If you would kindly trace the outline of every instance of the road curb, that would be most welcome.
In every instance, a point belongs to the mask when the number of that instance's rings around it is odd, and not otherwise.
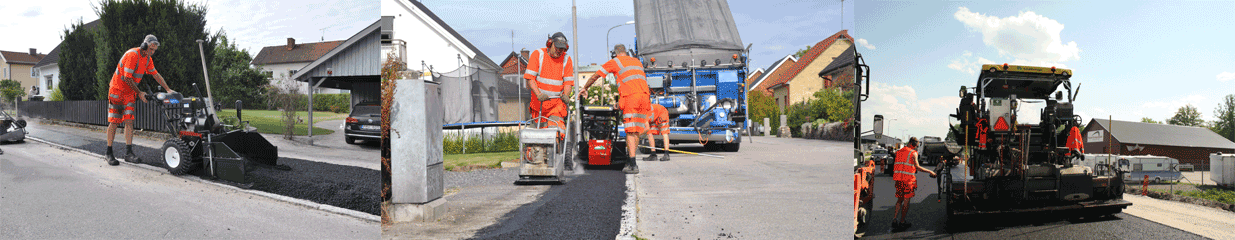
[[[637,230],[638,205],[637,178],[639,174],[627,174],[625,186],[626,186],[626,198],[622,207],[623,212],[619,232],[615,239],[624,240],[632,240],[637,239],[633,236]]]
[[[349,209],[342,208],[325,204],[316,203],[311,201],[260,191],[247,189],[241,189],[237,187],[220,183],[209,181],[196,176],[187,175],[183,176],[176,176],[186,179],[215,186],[259,196],[274,200],[319,210],[335,214],[342,215],[374,223],[380,223],[380,216]],[[34,137],[28,137],[28,139],[53,146],[64,150],[76,152],[102,159],[104,156],[81,149],[71,147]],[[149,165],[128,163],[124,161],[119,161],[123,164],[130,165],[148,170],[160,172],[164,172],[165,169]]]

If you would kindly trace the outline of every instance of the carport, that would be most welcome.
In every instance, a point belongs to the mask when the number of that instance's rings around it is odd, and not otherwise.
[[[298,71],[291,77],[297,81],[306,82],[309,87],[309,104],[308,109],[309,125],[308,129],[309,143],[313,145],[313,94],[314,90],[321,87],[351,90],[351,106],[363,101],[380,101],[380,74],[381,64],[380,60],[381,46],[379,41],[381,20],[379,19],[318,59]]]

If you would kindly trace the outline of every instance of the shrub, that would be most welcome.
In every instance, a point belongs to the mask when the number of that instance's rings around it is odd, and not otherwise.
[[[50,95],[50,97],[48,101],[65,101],[65,97],[63,93],[61,91],[59,87],[55,87],[57,88],[54,88]]]
[[[466,153],[500,152],[517,151],[519,142],[517,131],[504,131],[496,134],[492,137],[483,137],[479,134],[469,134],[463,133],[447,134],[443,138],[443,146],[445,154],[463,154],[466,146]]]

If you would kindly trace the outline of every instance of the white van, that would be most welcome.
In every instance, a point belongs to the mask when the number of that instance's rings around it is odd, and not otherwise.
[[[1176,159],[1160,156],[1145,155],[1141,156],[1120,156],[1118,162],[1118,167],[1125,171],[1124,177],[1124,181],[1141,182],[1147,175],[1149,180],[1154,182],[1175,181],[1179,181],[1182,177],[1177,168],[1179,161]]]

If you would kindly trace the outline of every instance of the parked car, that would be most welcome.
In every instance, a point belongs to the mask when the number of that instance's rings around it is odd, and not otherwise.
[[[345,141],[349,144],[356,144],[356,140],[375,141],[380,141],[381,133],[381,106],[380,102],[372,101],[364,101],[357,104],[351,108],[351,112],[346,119],[345,128]]]
[[[888,174],[892,174],[892,169],[891,165],[894,161],[894,157],[888,150],[881,148],[876,148],[872,149],[871,154],[871,159],[878,167],[877,172],[883,172]]]

